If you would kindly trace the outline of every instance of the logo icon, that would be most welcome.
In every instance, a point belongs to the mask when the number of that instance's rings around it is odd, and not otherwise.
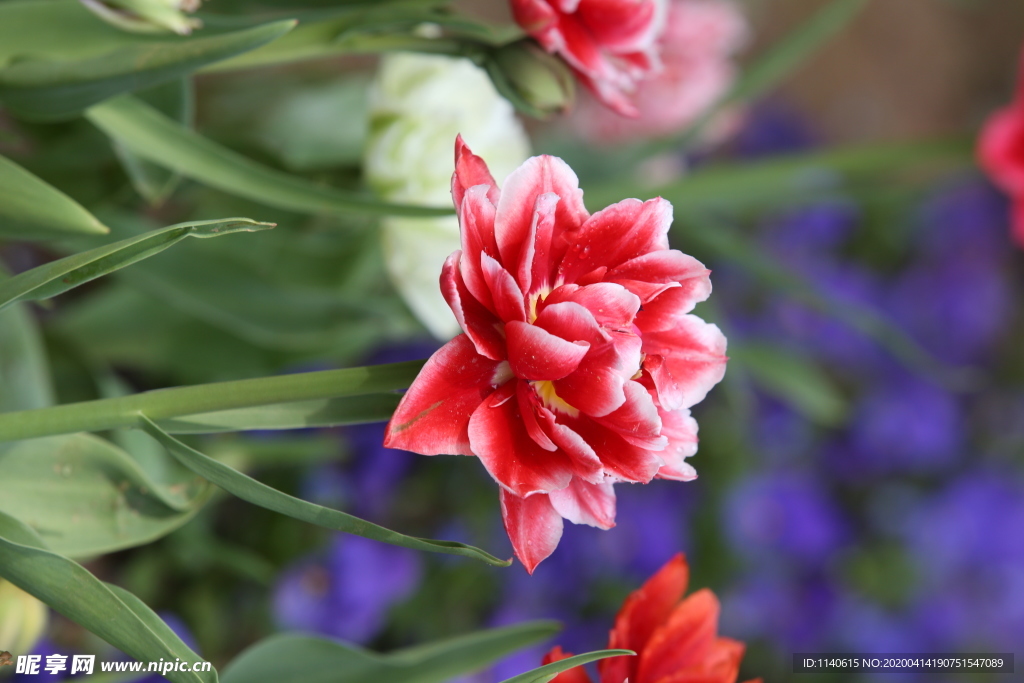
[[[7,666],[13,666],[14,664],[13,658],[10,652],[6,651],[0,651],[0,667]]]

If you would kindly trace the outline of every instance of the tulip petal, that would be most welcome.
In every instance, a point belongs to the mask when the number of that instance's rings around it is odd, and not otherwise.
[[[650,373],[658,392],[658,399],[663,408],[670,410],[690,407],[703,400],[709,390],[723,378],[726,370],[726,339],[717,326],[706,322],[691,314],[675,318],[675,326],[669,330],[643,333],[644,371]]]
[[[593,448],[577,433],[565,425],[558,423],[555,414],[542,406],[539,412],[539,418],[545,429],[545,432],[550,438],[571,460],[575,477],[592,484],[602,483],[605,479],[604,474],[604,467]]]
[[[516,392],[518,382],[509,382],[499,388],[478,406],[470,420],[468,433],[473,453],[477,455],[488,471],[497,482],[517,496],[525,497],[538,492],[545,493],[566,487],[572,478],[572,464],[567,455],[559,451],[550,452],[540,447],[530,436],[526,428],[518,400],[511,400]]]
[[[577,369],[591,347],[587,341],[570,342],[554,335],[540,327],[523,322],[513,321],[505,325],[507,345],[510,365],[514,374],[521,379],[532,380],[556,380],[565,377]]]
[[[555,289],[545,300],[545,305],[567,302],[577,303],[591,312],[598,324],[607,328],[629,330],[641,305],[640,298],[621,285],[605,282],[583,286],[568,284]]]
[[[529,232],[522,244],[518,269],[518,280],[523,291],[528,297],[542,291],[549,291],[551,287],[551,277],[553,270],[551,259],[552,244],[555,227],[556,211],[560,197],[551,191],[537,196]]]
[[[517,558],[522,562],[528,572],[532,574],[538,564],[552,554],[559,542],[563,529],[562,518],[553,507],[547,495],[539,494],[524,498],[515,495],[504,489],[500,489],[500,499],[503,521]]]
[[[630,594],[617,615],[614,626],[610,633],[608,647],[628,649],[640,653],[644,651],[653,633],[668,619],[685,593],[689,577],[689,570],[684,556],[680,553],[672,558],[637,590]],[[634,676],[639,662],[635,658],[613,658],[597,663],[603,681],[641,680]]]
[[[463,252],[457,251],[447,259],[442,269],[441,280],[441,288],[443,296],[452,310],[460,326],[475,346],[478,353],[493,360],[504,360],[506,356],[505,342],[501,330],[501,321],[469,292],[463,280],[459,264]]]
[[[461,273],[468,289],[481,304],[497,313],[492,300],[492,294],[484,277],[482,259],[488,256],[496,256],[498,252],[494,237],[494,225],[495,207],[487,197],[487,186],[478,185],[468,189],[461,203],[462,208],[459,217],[461,237],[462,256],[460,260]]]
[[[578,14],[589,32],[604,49],[615,52],[631,52],[643,50],[651,45],[664,27],[664,18],[660,16],[658,0],[642,0],[638,2],[618,2],[580,3]]]
[[[605,277],[606,281],[620,283],[642,299],[646,312],[649,302],[669,288],[680,288],[681,292],[674,295],[685,299],[686,303],[676,301],[681,313],[689,313],[698,302],[706,300],[711,292],[710,271],[698,260],[677,250],[654,251],[627,261],[609,270]]]
[[[616,500],[612,483],[590,484],[574,478],[567,488],[551,492],[549,496],[552,506],[564,518],[575,524],[583,524],[607,530],[615,526]]]
[[[475,186],[484,185],[488,187],[487,195],[491,202],[496,204],[499,197],[498,185],[491,174],[485,161],[471,151],[464,141],[461,135],[457,135],[455,146],[455,170],[452,180],[452,194],[456,210],[461,212],[464,196],[469,189]]]
[[[626,400],[624,404],[607,416],[592,419],[603,426],[614,431],[621,437],[633,445],[648,450],[661,451],[669,444],[669,438],[663,434],[661,417],[652,397],[645,387],[634,381],[627,381],[624,385]]]
[[[612,205],[594,214],[574,233],[565,236],[571,244],[558,268],[559,281],[569,283],[601,266],[612,268],[653,251],[667,250],[669,246],[667,234],[672,221],[672,204],[659,197],[645,202],[634,199],[627,199]]]
[[[701,671],[714,650],[720,606],[716,597],[709,589],[701,589],[686,597],[673,611],[667,620],[654,632],[640,656],[637,680],[659,681],[688,669]]]
[[[559,197],[555,210],[551,252],[549,256],[551,271],[561,259],[566,245],[562,233],[579,228],[589,215],[583,203],[577,176],[567,164],[559,158],[543,155],[529,159],[506,178],[497,207],[495,222],[495,235],[502,262],[510,268],[522,262],[522,254],[530,234],[538,199],[542,194],[553,193]]]
[[[483,271],[483,278],[493,303],[493,309],[500,319],[506,321],[526,321],[526,312],[524,299],[521,291],[511,274],[507,271],[495,260],[485,253],[481,257],[481,263]]]
[[[517,382],[517,399],[524,424],[528,434],[538,446],[547,451],[556,451],[558,447],[545,430],[538,418],[538,413],[544,414],[548,412],[542,406],[539,398],[529,382]],[[545,419],[545,424],[549,420]]]
[[[685,459],[697,453],[698,445],[697,433],[698,429],[697,423],[686,408],[674,411],[660,411],[662,422],[661,434],[667,437],[668,443],[664,450],[659,452],[664,464],[657,474],[657,478],[681,481],[690,481],[697,478],[697,472]]]
[[[555,676],[550,683],[593,683],[585,669],[581,665],[570,669]],[[546,654],[542,660],[542,666],[563,660],[573,656],[573,654],[568,652],[564,652],[560,646],[556,646]]]
[[[656,475],[664,463],[658,451],[648,449],[634,444],[624,438],[622,434],[601,424],[595,420],[582,415],[575,419],[569,416],[562,418],[571,429],[580,435],[585,442],[594,450],[602,464],[606,475],[617,480],[638,483],[649,483]]]
[[[429,359],[403,398],[388,424],[385,435],[385,446],[429,455],[446,454],[473,455],[468,432],[471,415],[494,390],[494,382],[499,364],[476,353],[475,347],[466,335],[459,335],[446,344]]]

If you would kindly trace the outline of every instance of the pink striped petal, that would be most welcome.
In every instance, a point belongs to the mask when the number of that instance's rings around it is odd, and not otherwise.
[[[577,418],[567,417],[561,419],[584,439],[592,447],[602,463],[606,474],[616,480],[643,483],[648,483],[657,474],[663,463],[658,453],[629,442],[617,431],[609,428],[585,416]]]
[[[500,319],[507,322],[514,321],[526,321],[526,314],[525,303],[522,292],[512,276],[495,260],[485,253],[481,258],[483,278],[493,304],[493,309]]]
[[[495,231],[496,242],[501,256],[499,260],[509,268],[517,267],[522,261],[523,251],[531,231],[538,197],[552,192],[560,198],[555,208],[553,232],[551,238],[552,250],[549,257],[553,266],[561,260],[565,245],[563,232],[577,229],[589,215],[583,203],[576,175],[566,163],[558,158],[545,155],[530,158],[507,177],[496,208]]]
[[[676,317],[676,325],[671,329],[643,334],[644,370],[650,373],[658,392],[658,400],[662,407],[669,410],[691,407],[702,400],[710,389],[724,377],[727,359],[725,355],[727,342],[718,327],[692,315]]]
[[[483,159],[473,153],[465,143],[461,135],[457,135],[455,146],[455,170],[452,180],[452,193],[455,207],[457,211],[462,211],[463,199],[467,191],[474,186],[482,185],[487,186],[487,196],[494,205],[498,202],[499,194],[498,186]]]
[[[547,495],[541,494],[523,498],[501,489],[500,494],[501,511],[505,528],[508,534],[516,556],[531,575],[538,564],[552,554],[559,542],[563,529],[563,519],[554,508]]]
[[[438,350],[427,362],[401,401],[386,429],[384,446],[429,455],[446,454],[473,455],[468,431],[471,415],[494,390],[499,363],[477,354],[474,346],[466,335],[459,335]]]
[[[661,411],[662,426],[662,434],[667,437],[669,442],[667,447],[659,453],[665,463],[657,474],[657,478],[681,481],[690,481],[697,478],[697,471],[685,460],[697,453],[698,443],[697,433],[698,427],[696,422],[691,416],[689,410],[683,409],[674,411]]]
[[[594,214],[574,233],[566,236],[571,245],[558,268],[560,281],[569,283],[601,266],[612,268],[653,251],[668,249],[667,233],[672,221],[672,205],[660,197],[644,202],[634,199],[627,199],[612,205]]]
[[[518,271],[518,280],[523,291],[529,297],[542,290],[550,290],[553,265],[551,261],[552,241],[555,228],[556,210],[560,198],[556,193],[548,192],[537,197],[530,229],[522,246]]]
[[[549,420],[544,413],[548,412],[542,406],[539,398],[529,382],[517,382],[517,399],[524,424],[528,434],[538,446],[547,451],[554,451],[559,448],[550,437],[545,428]],[[540,422],[544,421],[544,427]]]
[[[555,510],[564,518],[575,524],[583,524],[607,530],[615,526],[616,502],[613,485],[609,483],[589,484],[574,478],[568,487],[549,494],[550,501]]]
[[[519,402],[515,398],[518,380],[501,386],[477,408],[470,419],[468,434],[473,453],[477,455],[488,471],[497,482],[517,496],[527,496],[538,492],[545,493],[565,487],[572,478],[572,463],[566,455],[559,451],[549,452],[540,447],[527,432]]]
[[[649,253],[630,260],[608,271],[605,279],[610,282],[618,282],[640,296],[646,309],[647,304],[659,294],[669,288],[680,287],[684,292],[689,306],[683,313],[689,312],[699,302],[707,299],[711,292],[710,271],[696,259],[677,250],[664,250]]]
[[[662,431],[662,419],[651,395],[645,387],[634,381],[627,381],[624,386],[626,401],[622,406],[607,416],[593,419],[598,423],[616,432],[624,439],[634,445],[651,451],[660,451],[666,447],[669,441]]]
[[[442,269],[441,282],[442,293],[460,325],[475,346],[478,353],[494,360],[504,360],[506,356],[505,344],[501,328],[501,321],[478,301],[468,290],[463,280],[459,266],[462,252],[457,251],[447,259]]]
[[[574,477],[590,483],[600,483],[604,481],[603,465],[595,452],[581,436],[568,427],[558,422],[555,414],[542,406],[538,412],[538,418],[544,428],[545,432],[558,447],[569,457],[572,462]]]
[[[599,283],[581,287],[573,284],[564,285],[554,290],[545,300],[545,305],[567,302],[577,303],[591,312],[599,325],[613,329],[630,329],[641,304],[640,298],[620,285],[611,283]]]
[[[611,340],[599,347],[592,347],[586,358],[575,372],[553,383],[556,394],[563,400],[585,414],[595,417],[605,416],[622,406],[626,400],[624,385],[640,366],[641,339],[635,335],[617,332],[607,332]]]
[[[522,322],[514,321],[505,325],[509,361],[513,372],[519,378],[529,380],[556,380],[565,377],[577,369],[590,347],[590,343],[583,341],[571,342],[558,337],[537,326]]]
[[[462,253],[460,264],[462,275],[468,289],[481,304],[494,311],[491,292],[487,286],[482,270],[482,258],[487,255],[496,257],[498,253],[494,235],[494,225],[495,207],[487,197],[488,187],[480,185],[468,188],[461,203],[462,208],[459,219],[460,225]]]

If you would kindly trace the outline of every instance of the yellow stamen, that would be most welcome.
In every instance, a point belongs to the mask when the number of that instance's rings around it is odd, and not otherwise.
[[[552,381],[543,380],[531,382],[538,396],[544,405],[549,409],[561,412],[577,418],[579,411],[559,397],[556,392]]]
[[[553,290],[549,287],[542,287],[537,293],[530,297],[529,302],[529,323],[534,323],[538,315],[537,309],[538,303],[544,301],[551,292]]]

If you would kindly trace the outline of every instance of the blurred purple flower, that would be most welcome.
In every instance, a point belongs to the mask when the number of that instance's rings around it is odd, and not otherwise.
[[[421,576],[420,558],[415,552],[355,536],[339,534],[335,536],[326,555],[303,560],[285,570],[279,578],[273,597],[273,608],[276,621],[282,628],[316,633],[364,644],[374,637],[384,625],[390,608],[410,595],[418,586]]]
[[[926,257],[938,259],[969,257],[977,257],[996,262],[1002,260],[1011,248],[1008,225],[1009,207],[1005,196],[983,180],[976,179],[943,187],[923,204],[918,230],[918,241]]]
[[[795,266],[813,263],[824,254],[832,254],[840,248],[854,230],[859,214],[856,207],[847,203],[833,202],[798,208],[772,219],[765,225],[762,240],[766,247],[787,264]]]
[[[837,592],[830,582],[819,576],[800,579],[790,574],[774,572],[761,568],[723,594],[721,631],[743,641],[763,640],[773,643],[781,650],[790,652],[819,651],[830,645],[830,636],[836,620],[841,618]]]
[[[851,467],[868,474],[903,472],[917,473],[934,471],[952,464],[961,454],[966,438],[966,427],[957,398],[933,384],[902,373],[898,373],[887,381],[871,386],[860,399],[851,427]]]
[[[802,116],[787,106],[778,102],[769,102],[757,106],[748,114],[745,124],[734,137],[732,148],[737,156],[751,158],[802,151],[815,146],[817,139]]]
[[[724,517],[726,535],[736,552],[749,558],[767,562],[783,559],[820,567],[844,542],[847,535],[847,525],[834,501],[818,480],[804,473],[773,471],[749,476],[733,488],[727,496]]]

